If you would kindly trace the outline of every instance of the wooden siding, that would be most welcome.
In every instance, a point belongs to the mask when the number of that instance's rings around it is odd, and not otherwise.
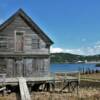
[[[7,69],[6,63],[6,59],[2,58],[0,58],[0,73],[6,73],[6,67]]]
[[[6,61],[7,67],[6,71],[7,77],[15,76],[14,75],[14,59],[7,59]]]
[[[37,76],[42,77],[48,75],[49,62],[49,58],[28,58],[18,59],[14,58],[16,59],[10,58],[8,59],[6,59],[6,61],[7,67],[5,69],[7,72],[6,71],[7,77],[23,77],[21,76],[26,77],[39,77]]]
[[[32,64],[32,59],[24,59],[24,76],[27,77],[31,76],[32,77],[34,72],[36,71],[34,69],[33,71]]]
[[[33,54],[37,52],[37,53],[41,53],[43,54],[44,52],[48,54],[49,52],[49,48],[46,48],[46,43],[41,39],[37,33],[34,33],[36,32],[32,30],[19,15],[17,18],[16,16],[16,19],[9,25],[1,32],[0,33],[0,38],[4,38],[5,39],[6,37],[7,44],[7,48],[5,49],[6,48],[2,49],[0,47],[0,52],[4,51],[7,52],[14,52],[15,50],[15,34],[16,30],[18,32],[22,31],[20,32],[24,32],[24,41],[23,41],[24,43],[23,52],[27,53],[28,52],[34,53]],[[39,48],[36,49],[32,48],[32,39],[38,39],[39,41]]]
[[[48,75],[50,59],[49,58],[50,53],[49,46],[47,46],[47,44],[39,35],[39,33],[35,33],[35,32],[20,16],[17,16],[15,20],[7,26],[4,30],[0,31],[0,35],[1,41],[0,41],[2,44],[2,41],[6,43],[7,47],[0,47],[0,57],[4,57],[1,59],[0,58],[0,73],[6,73],[7,75],[7,77],[22,77],[20,76],[27,77],[40,77]],[[20,32],[23,33],[23,49],[20,50],[22,51],[19,51],[15,48],[19,45],[16,43],[17,38],[21,38],[17,36],[16,37],[16,32]],[[31,46],[33,45],[34,47],[34,43],[36,46],[36,43],[40,43],[35,48]],[[38,42],[33,43],[32,39],[33,40],[38,40]],[[3,63],[2,65],[1,62]],[[1,61],[3,60],[3,62]]]

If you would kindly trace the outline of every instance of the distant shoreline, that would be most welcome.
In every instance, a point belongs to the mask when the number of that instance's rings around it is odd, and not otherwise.
[[[72,62],[66,63],[61,63],[57,62],[59,63],[49,63],[52,64],[99,64],[100,62],[98,63],[86,62],[88,63],[70,63]]]
[[[79,55],[72,54],[68,53],[52,53],[51,56],[51,63],[60,63],[58,64],[65,63],[66,64],[75,63],[73,64],[78,63],[83,63],[92,64],[96,64],[100,63],[100,55],[87,56]]]

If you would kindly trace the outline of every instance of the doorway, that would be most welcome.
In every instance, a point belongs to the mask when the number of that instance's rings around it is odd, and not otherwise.
[[[23,36],[23,32],[16,32],[15,45],[17,53],[18,52],[24,51],[23,50],[23,48],[24,44],[23,46],[24,41]]]
[[[14,74],[16,74],[13,76],[18,77],[23,77],[24,75],[24,67],[23,60],[21,59],[16,59],[15,62],[15,66],[14,70],[15,70]]]

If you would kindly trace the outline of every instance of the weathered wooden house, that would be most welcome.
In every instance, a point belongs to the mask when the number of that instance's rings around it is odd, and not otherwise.
[[[33,22],[29,16],[27,16],[25,12],[21,9],[18,10],[18,11],[0,26],[0,73],[6,73],[6,76],[9,77],[19,77],[23,76],[24,77],[28,77],[43,76],[48,75],[48,71],[50,62],[50,47],[53,43],[49,37]]]

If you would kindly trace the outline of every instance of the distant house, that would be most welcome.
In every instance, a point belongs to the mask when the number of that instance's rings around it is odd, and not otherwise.
[[[50,47],[53,43],[51,39],[36,25],[37,24],[33,22],[29,16],[27,16],[25,12],[21,9],[20,9],[12,16],[0,26],[0,73],[6,73],[7,75],[7,77],[22,77],[20,76],[27,77],[44,76],[48,74],[48,70],[50,62]]]

